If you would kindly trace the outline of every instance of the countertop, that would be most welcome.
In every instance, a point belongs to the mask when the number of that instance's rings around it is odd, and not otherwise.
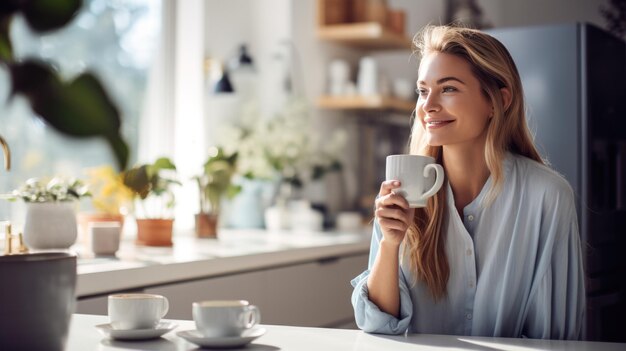
[[[262,325],[267,330],[265,334],[246,347],[245,350],[289,350],[303,351],[336,350],[368,351],[391,350],[397,351],[408,350],[438,350],[446,349],[459,350],[506,350],[529,351],[545,350],[590,351],[616,351],[626,349],[626,344],[590,342],[502,338],[474,337],[439,335],[417,334],[394,336],[368,334],[358,330],[352,330]],[[101,350],[166,350],[170,351],[197,350],[197,346],[175,335],[177,331],[196,329],[193,321],[173,320],[179,327],[155,340],[126,342],[110,340],[101,336],[94,325],[109,323],[108,316],[83,315],[75,314],[72,318],[66,351]]]
[[[191,233],[175,233],[173,240],[175,244],[171,247],[143,247],[135,245],[130,238],[122,241],[120,248],[115,257],[94,257],[81,243],[70,248],[79,254],[78,266],[77,297],[95,296],[113,292],[180,281],[212,277],[300,263],[363,254],[368,252],[371,235],[371,230],[365,229],[361,232],[354,233],[342,232],[300,232],[296,231],[272,232],[261,230],[234,230],[222,229],[218,239],[198,239]]]

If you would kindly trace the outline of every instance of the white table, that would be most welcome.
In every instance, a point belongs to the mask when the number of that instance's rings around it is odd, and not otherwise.
[[[501,350],[529,351],[548,350],[558,350],[577,351],[581,350],[598,351],[626,350],[626,344],[589,342],[563,341],[499,338],[469,337],[419,334],[421,335],[392,336],[369,334],[356,330],[348,330],[265,325],[267,333],[246,347],[245,350],[285,350],[292,351],[347,350],[355,351],[406,350],[488,350],[492,351]],[[196,350],[197,346],[176,336],[176,331],[195,329],[194,321],[172,321],[180,325],[177,329],[156,340],[129,342],[114,341],[102,337],[94,326],[100,324],[108,323],[108,316],[85,315],[75,314],[72,319],[66,351],[103,350],[148,350],[167,351]]]

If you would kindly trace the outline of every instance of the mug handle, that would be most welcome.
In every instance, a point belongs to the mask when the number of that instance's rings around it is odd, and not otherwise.
[[[438,192],[443,184],[444,176],[443,169],[441,165],[437,164],[428,164],[424,169],[424,177],[428,177],[430,170],[435,170],[436,174],[436,178],[435,183],[431,188],[420,197],[420,200],[425,200],[433,195]]]
[[[167,298],[165,297],[163,297],[163,311],[161,315],[161,318],[165,317],[169,310],[169,302]]]
[[[260,323],[261,317],[259,309],[254,305],[249,305],[246,310],[246,313],[243,314],[244,318],[244,328],[247,329],[251,328],[255,325],[259,323]]]

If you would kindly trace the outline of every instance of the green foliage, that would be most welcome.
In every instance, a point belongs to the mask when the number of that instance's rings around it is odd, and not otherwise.
[[[225,196],[231,199],[240,192],[241,186],[231,184],[232,176],[236,171],[237,153],[227,156],[222,148],[214,147],[209,151],[210,155],[204,165],[202,174],[194,177],[198,184],[200,196],[200,211],[203,213],[211,213],[218,214],[220,210],[220,205],[221,199]]]
[[[67,179],[56,177],[47,182],[42,179],[34,178],[28,179],[25,183],[15,190],[9,195],[2,195],[3,198],[12,201],[20,199],[26,202],[56,202],[77,200],[83,197],[91,196],[87,187],[81,180],[73,178]]]
[[[180,185],[180,182],[174,178],[163,175],[164,171],[168,170],[175,172],[176,168],[172,161],[168,158],[163,157],[158,159],[152,164],[147,164],[136,166],[128,170],[123,173],[123,183],[136,194],[140,199],[144,200],[151,194],[158,196],[171,193],[171,186],[175,184]]]
[[[0,63],[6,67],[11,77],[11,97],[20,94],[28,100],[34,112],[51,126],[66,135],[79,138],[94,137],[102,137],[107,141],[117,160],[119,169],[126,169],[129,154],[128,147],[120,133],[121,120],[118,109],[96,77],[90,73],[82,74],[70,82],[63,82],[51,65],[37,60],[29,59],[19,62],[15,61],[10,35],[10,24],[14,15],[22,14],[31,28],[37,32],[42,33],[63,27],[73,19],[82,5],[82,0],[3,0],[0,4]]]

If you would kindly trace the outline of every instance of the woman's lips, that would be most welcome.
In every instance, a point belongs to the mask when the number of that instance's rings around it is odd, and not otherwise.
[[[446,120],[444,121],[427,121],[426,123],[426,127],[429,129],[434,129],[441,128],[454,122],[453,120]]]

